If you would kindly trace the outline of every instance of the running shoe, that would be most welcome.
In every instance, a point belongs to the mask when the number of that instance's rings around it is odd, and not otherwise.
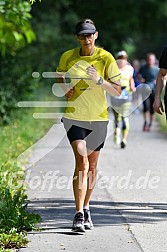
[[[94,227],[93,223],[91,219],[90,210],[86,209],[84,209],[84,223],[85,229],[89,229],[90,230],[94,228]]]
[[[148,132],[146,131],[150,131],[150,126],[148,126],[146,122],[145,122],[143,126],[143,131]]]
[[[143,129],[143,131],[147,131],[147,124],[148,123],[144,122]]]
[[[73,222],[72,231],[77,232],[85,232],[84,221],[84,217],[83,213],[79,212],[74,216]]]
[[[122,149],[126,147],[126,142],[124,141],[121,142],[121,147]]]

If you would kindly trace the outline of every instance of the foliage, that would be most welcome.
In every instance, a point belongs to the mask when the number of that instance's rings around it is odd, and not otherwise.
[[[31,43],[35,38],[35,34],[32,29],[29,20],[31,17],[30,10],[31,12],[31,5],[27,1],[21,0],[6,0],[4,1],[0,1],[0,50],[2,55],[4,55],[9,52],[10,53],[14,55],[17,50],[25,46],[27,42],[28,43]]]
[[[31,4],[26,1],[20,0],[7,0],[5,1],[0,1],[0,53],[1,51],[0,60],[1,64],[0,75],[1,82],[0,91],[0,125],[4,124],[9,123],[10,119],[10,112],[16,107],[17,99],[22,99],[26,98],[28,94],[32,93],[33,87],[32,85],[27,84],[30,80],[32,69],[27,63],[25,57],[23,60],[23,55],[18,57],[15,56],[17,51],[25,46],[35,40],[35,34],[32,29],[29,20],[31,17],[30,10],[31,12]]]
[[[1,252],[6,251],[4,252],[12,251],[5,248],[13,249],[11,248],[15,248],[17,249],[21,247],[25,247],[26,246],[28,242],[27,238],[26,238],[24,233],[18,233],[16,229],[14,227],[8,234],[4,233],[0,233],[0,244],[1,250],[0,250]]]
[[[34,229],[34,224],[38,223],[41,219],[39,215],[33,213],[29,213],[27,210],[28,201],[27,200],[27,196],[24,191],[22,187],[17,190],[17,191],[13,196],[12,193],[9,188],[4,190],[0,193],[0,221],[1,233],[2,231],[6,233],[7,233],[14,228],[19,232],[24,231],[29,231]]]
[[[95,22],[99,31],[99,38],[98,40],[101,46],[103,46],[110,51],[115,53],[116,51],[124,49],[124,44],[130,44],[134,49],[131,53],[131,57],[145,58],[146,52],[152,51],[159,55],[164,44],[166,44],[166,35],[164,32],[167,28],[167,2],[164,0],[156,1],[158,0],[142,0],[138,1],[132,0],[128,0],[124,1],[120,0],[114,1],[110,1],[104,0],[103,2],[99,1],[91,0],[87,0],[83,2],[82,0],[73,0],[73,7],[74,11],[78,13],[79,17],[82,18],[88,17],[92,18]]]
[[[35,111],[31,109],[28,111],[24,109],[20,109],[24,111],[17,111],[18,114],[10,125],[2,127],[0,127],[0,140],[1,144],[0,153],[0,230],[0,251],[7,252],[8,250],[4,248],[14,248],[26,246],[27,240],[25,231],[36,229],[36,223],[40,221],[40,216],[28,211],[28,202],[26,192],[26,184],[23,188],[23,182],[25,178],[25,172],[17,165],[16,161],[19,154],[20,154],[28,148],[41,137],[45,134],[46,130],[53,124],[49,121],[37,121],[33,119],[32,115]]]
[[[0,247],[5,249],[8,248],[18,248],[22,247],[26,245],[28,241],[26,237],[26,232],[28,231],[38,229],[34,226],[42,219],[39,215],[32,212],[28,212],[28,203],[27,196],[23,187],[23,181],[18,188],[18,183],[20,172],[18,172],[19,176],[17,176],[11,180],[13,173],[9,172],[4,173],[0,172],[0,177],[2,181],[0,187]],[[4,175],[7,178],[3,179]],[[23,178],[23,172],[22,175]]]
[[[57,43],[60,47],[60,51],[63,46],[58,42],[61,41],[67,48],[70,37],[69,35],[69,40],[63,39],[66,34],[71,35],[73,32],[74,25],[78,19],[88,17],[92,18],[95,21],[100,32],[99,43],[107,49],[113,51],[121,50],[124,44],[130,44],[136,49],[132,52],[132,56],[145,56],[145,53],[151,50],[159,54],[164,43],[166,43],[166,36],[164,31],[167,26],[166,18],[167,16],[167,2],[163,0],[158,1],[154,0],[142,0],[137,2],[134,0],[127,0],[123,2],[121,0],[108,2],[107,0],[100,2],[93,0],[86,1],[76,0],[63,0],[57,1],[49,0],[45,1],[25,0],[8,0],[4,1],[1,1],[1,19],[3,15],[2,23],[7,22],[8,26],[1,25],[8,34],[10,33],[9,38],[17,41],[17,46],[13,42],[12,51],[17,47],[20,42],[24,40],[24,43],[33,41],[34,37],[31,32],[31,26],[29,21],[32,14],[33,28],[37,28],[37,36],[39,36],[38,31],[41,31],[40,38],[38,37],[41,42],[40,47],[44,45],[42,39],[49,42],[48,38],[54,37],[54,44],[52,44],[52,49]],[[42,22],[44,26],[42,30],[40,26]],[[31,6],[34,2],[31,13],[30,12]],[[0,38],[2,37],[2,33],[0,33]],[[137,49],[140,48],[140,53]],[[52,38],[50,43],[52,43]]]
[[[55,71],[57,65],[61,54],[66,50],[70,49],[77,45],[74,35],[74,29],[75,25],[78,20],[77,14],[72,10],[71,5],[71,1],[67,0],[54,1],[52,0],[46,0],[48,1],[43,1],[32,6],[32,13],[31,11],[33,17],[32,21],[32,25],[36,34],[36,41],[30,46],[30,50],[32,50],[34,57],[36,67],[38,72],[49,71]],[[47,82],[46,78],[44,81]]]
[[[31,75],[32,73],[32,67],[29,65],[24,57],[25,53],[24,54],[24,55],[20,53],[18,55],[14,57],[10,55],[9,55],[4,58],[1,57],[1,63],[2,61],[0,72],[1,85],[0,88],[0,125],[10,123],[11,113],[12,110],[17,108],[17,103],[19,100],[30,99],[32,98],[33,93],[37,86],[37,80],[33,80]]]
[[[36,0],[30,0],[28,1],[32,4],[36,2]],[[40,2],[42,1],[40,0],[39,0]]]

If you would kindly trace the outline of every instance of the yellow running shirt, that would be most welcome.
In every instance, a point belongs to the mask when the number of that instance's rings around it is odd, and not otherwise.
[[[121,86],[126,88],[127,91],[130,92],[130,79],[133,78],[133,74],[134,70],[132,66],[128,63],[127,64],[123,69],[120,69],[121,75]]]
[[[66,77],[70,77],[70,86],[74,88],[74,94],[71,99],[68,99],[67,104],[65,111],[64,117],[70,119],[84,121],[107,121],[108,119],[106,92],[102,87],[91,80],[89,75],[86,74],[87,67],[92,66],[96,68],[98,75],[102,77],[106,80],[116,81],[116,80],[120,79],[120,71],[114,58],[110,53],[105,50],[101,48],[95,47],[94,53],[90,56],[79,56],[80,48],[73,49],[66,52],[61,56],[59,64],[56,70],[58,72],[66,72]]]

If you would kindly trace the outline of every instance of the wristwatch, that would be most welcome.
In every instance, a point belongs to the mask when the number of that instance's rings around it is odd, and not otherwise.
[[[103,84],[103,80],[104,81],[102,77],[100,77],[97,83],[97,85],[99,85]]]

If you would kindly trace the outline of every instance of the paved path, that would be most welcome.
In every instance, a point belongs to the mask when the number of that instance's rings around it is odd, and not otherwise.
[[[30,201],[30,209],[39,212],[44,220],[39,226],[45,229],[40,232],[33,232],[29,233],[28,237],[30,241],[28,248],[20,249],[21,252],[56,252],[64,250],[71,252],[86,251],[95,252],[99,252],[103,251],[108,252],[167,252],[167,191],[166,187],[167,183],[167,136],[160,133],[157,122],[155,122],[151,132],[141,132],[143,120],[142,115],[133,113],[130,117],[130,123],[131,127],[128,142],[128,147],[124,150],[113,144],[113,135],[110,134],[113,131],[112,122],[109,126],[109,132],[105,147],[101,153],[98,168],[98,174],[96,186],[93,195],[91,205],[92,216],[95,226],[94,230],[88,231],[84,234],[76,234],[70,231],[73,217],[75,211],[71,181],[73,173],[74,162],[72,152],[66,137],[63,137],[64,131],[62,124],[54,125],[45,137],[36,145],[37,149],[34,153],[32,157],[31,163],[27,169],[27,182],[31,188],[28,192]],[[37,163],[32,166],[33,161]]]

